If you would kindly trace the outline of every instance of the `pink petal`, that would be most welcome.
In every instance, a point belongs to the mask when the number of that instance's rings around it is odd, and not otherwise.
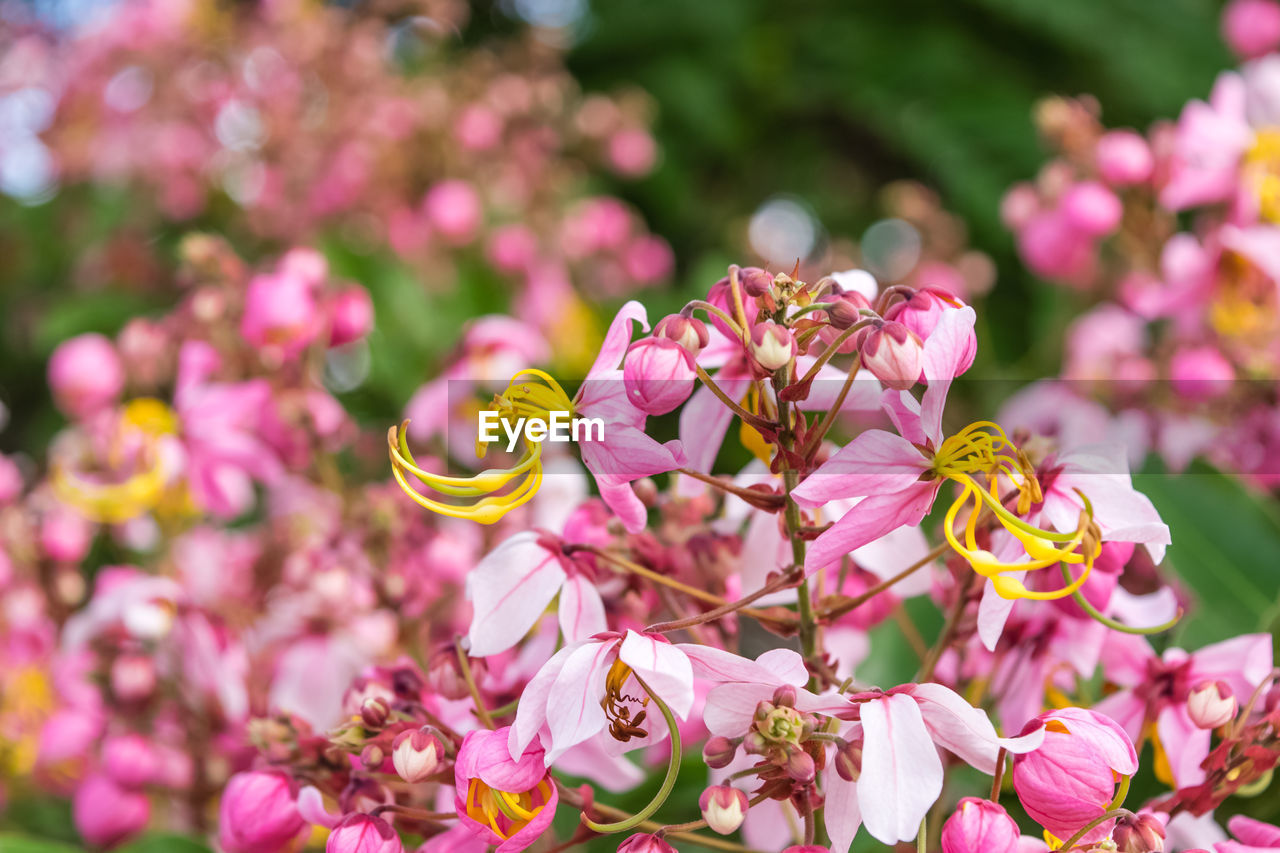
[[[934,330],[925,342],[923,358],[923,374],[929,384],[921,401],[921,422],[926,436],[933,440],[936,448],[942,444],[942,415],[950,385],[967,360],[970,337],[973,332],[976,315],[973,308],[967,307],[945,311]]]
[[[643,331],[648,331],[649,327],[645,307],[640,303],[632,299],[622,307],[611,323],[600,351],[592,367],[588,373],[587,379],[592,379],[607,371],[612,371],[619,368],[631,340],[632,331],[631,322],[638,323]]]
[[[916,701],[907,695],[896,694],[862,704],[861,718],[865,739],[862,774],[857,784],[859,806],[868,832],[879,841],[889,845],[916,838],[923,818],[942,792],[943,768]]]
[[[921,452],[905,439],[893,433],[882,430],[870,430],[860,434],[837,452],[793,490],[792,495],[801,506],[812,508],[821,506],[832,500],[900,492],[918,481],[930,465]]]
[[[1209,753],[1211,736],[1210,730],[1197,728],[1188,716],[1185,705],[1164,708],[1157,717],[1157,732],[1170,762],[1170,768],[1177,787],[1184,788],[1204,783],[1206,776],[1205,772],[1200,766]]]
[[[566,643],[581,642],[608,629],[604,606],[598,591],[591,582],[580,574],[567,579],[561,589],[558,612],[559,622]]]
[[[1227,825],[1231,833],[1244,843],[1267,848],[1280,848],[1280,827],[1262,822],[1244,815],[1237,815],[1230,818]]]
[[[486,556],[467,577],[466,591],[475,611],[468,634],[472,655],[482,657],[499,653],[513,647],[533,626],[564,583],[566,576],[557,556],[539,544],[537,532],[524,531],[506,540]]]
[[[684,652],[667,642],[628,630],[619,650],[618,657],[664,701],[676,716],[683,720],[687,718],[694,702],[693,673],[690,661]]]
[[[856,505],[831,527],[810,544],[805,561],[805,571],[809,574],[834,563],[847,554],[904,525],[914,526],[920,523],[932,504],[938,489],[938,482],[916,484],[897,493],[867,497]]]
[[[747,682],[776,685],[805,683],[808,677],[801,657],[793,651],[785,649],[772,650],[765,655],[777,655],[766,664],[762,661],[754,661],[714,647],[691,644],[677,644],[677,648],[691,661],[693,674],[700,678],[718,682]],[[796,675],[796,665],[803,677],[798,681],[787,680]]]
[[[1022,754],[1037,749],[1044,740],[1044,729],[1039,728],[1025,736],[1014,738],[1000,738],[985,712],[974,707],[949,688],[934,682],[914,685],[908,692],[917,702],[926,726],[936,744],[950,751],[978,770],[988,774],[994,774],[999,749],[1003,748],[1014,754]]]
[[[569,657],[583,645],[567,645],[549,659],[537,672],[522,692],[517,708],[516,719],[509,732],[508,749],[513,760],[519,759],[547,722],[547,706],[553,687]]]
[[[1256,688],[1271,671],[1273,664],[1272,637],[1268,634],[1257,633],[1244,635],[1207,646],[1192,654],[1192,669],[1195,681],[1208,680],[1224,680],[1231,686],[1242,706],[1246,703]]]
[[[679,434],[689,459],[689,467],[704,473],[711,472],[729,428],[736,417],[717,397],[710,389],[700,385],[681,410],[679,422]],[[741,362],[735,362],[720,370],[714,377],[716,384],[732,399],[739,400],[744,396],[751,382]]]
[[[550,691],[546,707],[546,717],[552,744],[546,755],[548,766],[567,750],[593,736],[604,728],[607,721],[601,704],[607,672],[613,660],[617,646],[616,639],[602,642],[593,641],[585,643],[568,656]]]
[[[847,853],[862,821],[857,783],[845,780],[831,767],[824,775],[826,800],[824,815],[832,853]]]

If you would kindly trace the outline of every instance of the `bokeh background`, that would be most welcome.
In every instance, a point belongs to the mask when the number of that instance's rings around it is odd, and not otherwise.
[[[989,410],[1023,382],[1059,373],[1066,323],[1089,305],[1089,296],[1039,282],[1022,265],[999,215],[1001,198],[1012,183],[1032,177],[1047,157],[1032,123],[1037,104],[1050,94],[1095,96],[1107,125],[1143,128],[1204,94],[1232,59],[1218,37],[1218,0],[898,0],[891,2],[724,0],[503,0],[475,2],[446,50],[429,41],[405,46],[405,72],[432,75],[461,54],[520,39],[554,65],[561,62],[583,92],[620,95],[649,126],[658,147],[653,169],[638,178],[589,164],[573,174],[582,194],[607,194],[625,200],[673,251],[673,272],[644,295],[652,318],[703,294],[730,262],[758,262],[762,247],[751,223],[782,223],[805,259],[844,258],[891,213],[902,180],[923,184],[963,227],[968,247],[991,260],[992,286],[979,303],[981,353],[962,405]],[[170,308],[182,236],[195,231],[224,235],[249,264],[272,257],[290,243],[243,227],[244,212],[231,197],[220,197],[186,221],[138,216],[150,203],[137,183],[78,181],[0,196],[0,399],[6,412],[0,451],[35,458],[64,421],[49,396],[44,367],[57,342],[85,331],[116,335],[129,318]],[[363,426],[397,422],[410,396],[444,361],[468,318],[518,309],[511,286],[478,257],[461,256],[443,272],[369,243],[347,225],[317,228],[303,241],[322,250],[337,274],[368,287],[378,318],[360,378],[335,394]],[[1153,464],[1139,479],[1173,529],[1178,573],[1202,603],[1177,640],[1192,647],[1254,628],[1274,630],[1280,622],[1280,518],[1271,499],[1202,465],[1172,477]],[[9,26],[77,27],[103,13],[100,3],[3,1],[0,16]],[[72,838],[61,803],[38,800],[7,814],[6,823],[45,837]],[[873,639],[886,680],[909,665],[909,651],[890,625]],[[27,164],[14,165],[9,136],[0,142],[6,188],[21,187]],[[344,0],[345,14],[396,20],[397,7]],[[608,317],[620,299],[596,292],[583,300],[596,318]],[[163,837],[129,849],[176,851],[200,845]],[[1280,817],[1280,801],[1273,799],[1250,809],[1261,818]],[[4,853],[52,849],[29,842],[3,840]],[[11,131],[12,115],[0,110],[0,130]]]

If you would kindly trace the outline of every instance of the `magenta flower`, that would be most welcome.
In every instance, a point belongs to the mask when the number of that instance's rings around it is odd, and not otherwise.
[[[558,801],[558,789],[546,770],[543,748],[538,744],[530,742],[514,761],[508,749],[513,729],[505,727],[494,731],[480,730],[469,732],[464,739],[455,763],[455,804],[461,824],[469,829],[472,835],[496,847],[496,853],[518,853],[534,842],[553,822]]]
[[[1043,714],[1027,726],[1043,732],[1043,744],[1033,752],[1017,756],[1014,763],[1013,781],[1016,792],[1028,814],[1049,832],[1064,840],[1107,811],[1115,795],[1117,779],[1121,776],[1132,776],[1138,769],[1138,760],[1132,741],[1116,723],[1100,713],[1080,708],[1066,708]],[[1085,836],[1084,841],[1096,841],[1106,837],[1111,827],[1104,823]]]
[[[942,853],[1017,853],[1020,834],[1017,824],[998,803],[973,797],[966,797],[960,801],[956,810],[943,826],[940,840]]]
[[[1135,742],[1148,724],[1155,723],[1155,736],[1168,757],[1172,778],[1163,780],[1180,788],[1202,783],[1206,776],[1200,765],[1209,754],[1211,733],[1195,723],[1187,706],[1191,691],[1205,682],[1222,682],[1244,703],[1271,672],[1273,663],[1272,640],[1270,634],[1248,634],[1205,647],[1191,654],[1174,647],[1158,656],[1144,637],[1112,633],[1103,648],[1102,661],[1107,680],[1122,688],[1096,703],[1095,710],[1115,720]]]
[[[221,799],[219,810],[219,846],[228,853],[273,853],[277,851],[299,849],[310,833],[310,827],[298,812],[296,788],[283,772],[265,770],[238,773],[228,782]]]

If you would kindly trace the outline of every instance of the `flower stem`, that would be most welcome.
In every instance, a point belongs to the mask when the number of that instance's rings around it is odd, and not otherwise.
[[[471,695],[477,717],[486,728],[491,730],[495,729],[495,724],[480,694],[479,689],[470,666],[468,657],[462,646],[462,639],[459,635],[455,640],[455,650],[459,664],[460,671]]]
[[[1172,619],[1162,624],[1145,628],[1126,625],[1106,616],[1096,609],[1078,589],[1072,591],[1072,597],[1081,608],[1093,619],[1116,631],[1129,634],[1147,635],[1161,633],[1174,627],[1184,614],[1180,606]],[[1066,563],[1060,563],[1064,580],[1069,586],[1075,582]]]
[[[662,714],[669,731],[671,752],[666,774],[661,787],[649,804],[632,816],[612,823],[604,824],[596,823],[583,815],[583,823],[593,831],[605,834],[623,832],[634,828],[655,813],[663,805],[673,789],[680,770],[682,746],[677,722],[668,706],[638,675],[633,673],[633,676],[657,706]]]
[[[739,487],[723,479],[688,468],[678,468],[676,473],[691,477],[726,492],[750,501],[757,505],[763,503],[776,504],[780,508],[783,504],[783,498],[779,495],[774,495],[756,490]]]
[[[763,428],[772,428],[772,423],[746,410],[728,396],[714,381],[701,366],[695,363],[694,367],[698,377],[731,411],[745,422],[758,429]]]
[[[794,571],[780,575],[759,589],[736,601],[727,603],[710,611],[685,619],[654,624],[644,629],[646,634],[665,633],[707,623],[737,610],[744,609],[748,605],[764,596],[794,584],[796,579]]]
[[[1115,809],[1105,813],[1087,824],[1078,831],[1058,849],[1058,853],[1068,853],[1086,835],[1093,829],[1109,820],[1132,814],[1128,809]]]
[[[950,547],[946,542],[936,547],[925,556],[902,571],[886,580],[879,583],[858,595],[820,612],[819,616],[824,620],[838,617],[855,609],[925,566],[938,559]]]

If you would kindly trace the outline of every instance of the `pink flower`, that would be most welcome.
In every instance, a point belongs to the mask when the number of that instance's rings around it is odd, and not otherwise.
[[[1131,740],[1120,727],[1107,716],[1077,707],[1044,713],[1029,725],[1044,730],[1043,743],[1036,751],[1016,756],[1013,772],[1014,787],[1028,815],[1060,839],[1067,839],[1086,824],[1104,814],[1115,795],[1116,775],[1132,776],[1138,769],[1137,756]],[[1104,824],[1084,837],[1087,842],[1107,837],[1110,827]]]
[[[1181,788],[1202,783],[1206,775],[1200,766],[1210,751],[1210,732],[1192,721],[1187,706],[1189,691],[1205,682],[1222,681],[1236,697],[1250,697],[1272,668],[1272,642],[1269,634],[1248,634],[1205,647],[1191,654],[1175,647],[1158,656],[1144,637],[1112,634],[1103,648],[1102,662],[1108,681],[1122,688],[1096,703],[1095,709],[1115,720],[1134,739],[1139,738],[1145,725],[1155,722],[1155,734],[1170,759],[1171,782]]]
[[[283,358],[292,358],[302,351],[316,337],[320,323],[320,312],[315,293],[317,283],[307,275],[291,274],[282,269],[273,273],[256,275],[250,282],[245,297],[244,313],[241,322],[241,334],[248,343],[260,351],[276,353]]]
[[[640,532],[648,518],[645,508],[630,484],[635,480],[684,467],[688,463],[679,440],[661,444],[644,432],[645,413],[629,401],[620,366],[630,343],[632,321],[648,331],[646,312],[640,303],[631,300],[621,308],[611,324],[599,353],[572,405],[573,412],[580,418],[597,418],[604,422],[603,440],[580,441],[579,446],[584,463],[594,476],[602,499],[618,516],[628,532]]]
[[[298,812],[294,787],[290,779],[281,772],[268,770],[238,773],[230,779],[223,792],[219,809],[219,844],[228,853],[272,853],[276,851],[299,850],[311,829]]]
[[[400,837],[388,822],[380,818],[365,814],[352,814],[331,830],[325,846],[326,853],[403,853],[404,849]]]
[[[643,176],[652,169],[657,157],[657,146],[651,135],[643,128],[626,128],[613,134],[608,141],[608,157],[610,165],[620,174],[630,177]]]
[[[1107,133],[1099,140],[1095,149],[1095,159],[1098,170],[1107,182],[1119,186],[1138,184],[1149,179],[1154,168],[1154,157],[1146,140],[1138,133],[1128,130],[1115,130]]]
[[[665,728],[654,733],[652,725],[642,725],[647,717],[661,720],[661,716],[647,709],[647,690],[638,683],[641,679],[680,721],[688,718],[695,701],[694,676],[716,682],[753,682],[780,685],[778,672],[803,677],[804,667],[796,653],[778,649],[755,662],[715,648],[693,644],[671,644],[659,635],[641,634],[628,630],[626,634],[600,634],[586,641],[565,646],[541,667],[522,695],[510,736],[511,756],[522,754],[535,739],[549,746],[545,756],[548,765],[576,745],[583,743],[608,729],[630,750],[666,737]],[[625,739],[617,737],[617,732],[633,727]]]
[[[115,402],[123,389],[125,382],[124,368],[115,348],[107,338],[99,334],[91,333],[71,338],[60,343],[50,359],[48,367],[48,381],[56,403],[63,412],[72,416],[82,418],[101,410]]]
[[[1100,183],[1091,181],[1074,184],[1064,195],[1060,202],[1063,215],[1078,229],[1089,236],[1097,237],[1112,233],[1119,225],[1123,215],[1123,207],[1118,197],[1109,189]]]
[[[959,802],[957,809],[943,826],[940,840],[942,853],[1017,853],[1020,833],[1017,824],[998,803],[973,797],[966,797]]]
[[[686,401],[693,390],[696,376],[692,357],[686,349],[674,341],[656,336],[642,339],[631,345],[625,359],[623,369],[624,382],[630,402],[645,413],[652,415],[661,415],[672,411]]]
[[[947,391],[968,355],[968,341],[976,315],[970,307],[946,313],[924,345],[923,371],[930,382],[917,409],[914,399],[904,396],[889,413],[897,420],[901,435],[881,430],[867,430],[848,443],[793,490],[793,497],[803,507],[821,507],[834,500],[861,499],[810,545],[804,567],[810,573],[902,526],[917,526],[933,505],[943,478],[921,479],[932,466],[932,458],[917,447],[927,442],[937,449],[943,442],[941,419]]]
[[[150,818],[150,802],[144,794],[122,788],[105,775],[93,775],[81,783],[75,793],[72,803],[72,817],[77,830],[86,842],[96,847],[113,847],[142,832]]]
[[[275,454],[258,434],[264,410],[271,404],[271,386],[261,379],[235,383],[209,382],[220,361],[217,351],[202,341],[188,341],[180,352],[174,403],[182,426],[182,441],[186,456],[186,476],[193,497],[199,506],[223,518],[235,517],[250,507],[254,499],[253,481],[272,482],[281,474],[280,464]]]
[[[471,654],[478,657],[494,655],[512,648],[535,624],[558,593],[561,630],[567,643],[581,642],[607,629],[604,605],[594,583],[592,566],[582,557],[565,555],[558,540],[549,534],[523,530],[504,542],[483,558],[466,577],[466,592],[474,610],[468,637]]]
[[[987,715],[944,686],[928,683],[904,686],[860,704],[860,733],[863,739],[861,776],[854,783],[833,772],[826,775],[827,795],[826,825],[834,853],[846,852],[861,821],[873,837],[889,845],[917,837],[921,821],[941,793],[944,773],[937,747],[943,747],[983,773],[993,774],[1000,748],[1020,757],[1040,747],[1045,733],[1037,726],[1028,726],[1021,737],[999,738]],[[838,709],[838,703],[825,705],[827,712]]]
[[[455,805],[460,822],[476,837],[498,847],[495,853],[517,853],[532,844],[550,825],[554,818],[558,801],[558,788],[548,774],[542,746],[530,741],[514,760],[507,747],[513,736],[510,726],[491,731],[481,730],[469,732],[464,739],[455,763]]]
[[[966,308],[965,304],[952,293],[939,287],[928,286],[918,289],[905,301],[895,302],[885,313],[885,319],[900,322],[917,335],[922,342],[927,341],[938,327],[943,318],[951,313]],[[967,333],[957,360],[956,375],[964,374],[971,366],[977,351],[977,340],[972,325],[966,325]]]
[[[363,338],[372,330],[374,323],[374,311],[372,301],[368,292],[363,286],[354,285],[341,290],[331,301],[329,307],[330,346],[340,346]]]
[[[1235,53],[1245,59],[1252,59],[1268,53],[1280,46],[1280,5],[1272,0],[1231,0],[1224,9],[1221,24],[1223,38]]]
[[[158,759],[155,750],[147,739],[140,734],[132,733],[109,737],[102,745],[102,764],[105,771],[116,783],[129,788],[140,788],[156,778],[158,771]]]
[[[448,243],[458,246],[465,245],[473,241],[482,223],[483,213],[480,197],[470,183],[457,179],[449,179],[436,184],[427,193],[423,202],[423,211],[429,223]]]
[[[1188,103],[1179,118],[1169,165],[1169,178],[1160,194],[1160,203],[1173,210],[1232,199],[1238,187],[1238,170],[1241,157],[1253,141],[1253,133],[1245,113],[1245,86],[1240,74],[1224,73],[1216,81],[1208,103],[1196,100]]]
[[[617,848],[618,853],[679,853],[663,839],[651,834],[636,834],[625,839]]]
[[[1181,397],[1191,400],[1205,400],[1220,397],[1230,390],[1235,371],[1231,364],[1218,348],[1210,345],[1193,347],[1184,347],[1175,352],[1170,362],[1170,377],[1174,391]]]

